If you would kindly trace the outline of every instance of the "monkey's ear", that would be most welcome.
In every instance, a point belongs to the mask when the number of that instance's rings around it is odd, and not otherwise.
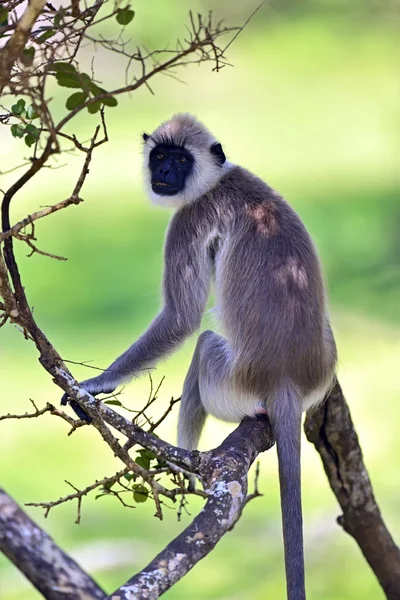
[[[144,133],[142,135],[144,141],[146,142],[148,140],[149,136],[148,134]]]
[[[210,151],[213,155],[215,155],[218,161],[218,164],[221,166],[225,163],[226,159],[224,152],[222,148],[221,144],[216,142],[211,146]]]

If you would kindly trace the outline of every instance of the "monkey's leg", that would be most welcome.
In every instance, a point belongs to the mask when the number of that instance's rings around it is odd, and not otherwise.
[[[178,445],[190,450],[196,448],[204,425],[206,415],[210,414],[222,420],[230,422],[239,422],[246,416],[253,416],[261,412],[265,412],[265,407],[263,399],[239,389],[234,380],[234,352],[227,339],[211,331],[205,331],[199,336],[194,354],[184,385],[181,403],[178,428]]]
[[[265,412],[265,401],[251,393],[239,388],[235,380],[235,352],[227,339],[211,331],[206,331],[200,336],[198,345],[200,355],[199,366],[199,390],[202,403],[207,413],[212,415],[219,419],[230,422],[239,422],[246,416],[252,417],[261,412]]]
[[[178,446],[190,450],[197,448],[200,437],[206,418],[207,414],[202,404],[199,389],[199,368],[200,350],[202,334],[199,338],[197,342],[192,361],[185,379],[181,401],[178,426]]]

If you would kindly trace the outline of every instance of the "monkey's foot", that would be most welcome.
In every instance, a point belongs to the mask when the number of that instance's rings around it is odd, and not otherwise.
[[[90,423],[92,422],[92,418],[81,408],[77,402],[73,400],[69,400],[69,396],[66,392],[62,397],[61,401],[61,405],[63,406],[67,406],[69,404],[79,419],[88,422],[86,423]]]

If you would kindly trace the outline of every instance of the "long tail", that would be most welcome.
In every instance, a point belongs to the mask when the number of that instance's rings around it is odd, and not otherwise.
[[[302,514],[301,489],[300,439],[301,435],[301,399],[292,386],[288,383],[278,391],[268,411],[270,415],[276,441],[278,457],[283,530],[284,550],[288,600],[306,600],[305,587]]]

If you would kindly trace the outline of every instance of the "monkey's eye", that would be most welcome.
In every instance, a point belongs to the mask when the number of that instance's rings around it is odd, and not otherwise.
[[[159,152],[156,156],[156,157],[158,160],[162,160],[164,158],[164,154],[161,152]]]
[[[178,158],[178,162],[181,164],[183,164],[187,163],[187,159],[183,156],[182,156]]]

